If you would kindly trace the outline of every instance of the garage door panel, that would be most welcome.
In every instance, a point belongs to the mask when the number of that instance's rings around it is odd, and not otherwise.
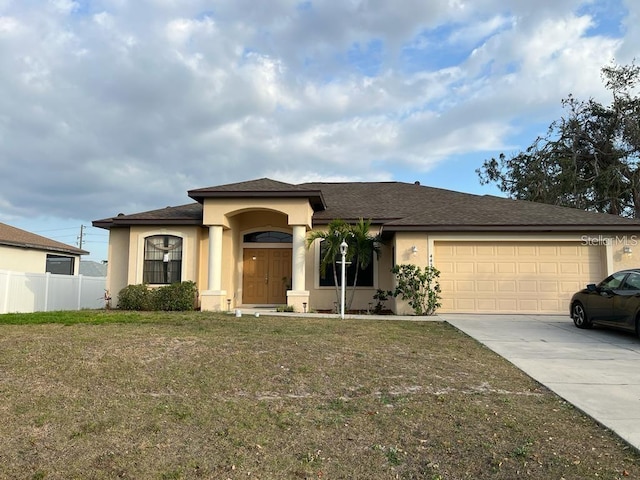
[[[462,299],[457,299],[455,302],[455,307],[457,311],[476,311],[475,302],[473,299],[466,299],[460,298]]]
[[[530,273],[534,274],[537,270],[537,267],[536,263],[532,262],[519,262],[517,265],[517,269],[520,274],[525,274]]]
[[[505,280],[500,280],[496,282],[497,284],[497,292],[502,293],[512,292],[516,292],[517,291],[516,282],[512,280],[504,281]]]
[[[479,274],[490,273],[494,273],[496,269],[496,267],[495,263],[477,263],[477,273]]]
[[[470,262],[458,262],[460,263],[456,263],[454,270],[457,273],[474,273],[474,264]]]
[[[534,255],[535,253],[535,246],[530,245],[528,246],[518,246],[517,248],[518,256],[527,256]]]
[[[455,248],[455,254],[461,256],[467,255],[468,256],[474,255],[474,248],[473,246],[461,245],[457,245]]]
[[[571,295],[588,283],[603,279],[603,247],[583,245],[579,242],[436,242],[435,247],[434,264],[441,272],[440,283],[442,291],[442,312],[489,312],[566,313]]]
[[[541,299],[540,302],[540,309],[543,311],[558,311],[562,310],[561,303],[558,299]]]
[[[570,293],[572,294],[585,287],[585,284],[582,284],[578,281],[561,281],[560,284],[559,291],[562,293]]]
[[[540,289],[538,290],[542,293],[555,293],[559,291],[559,289],[558,282],[548,281],[542,281],[539,283]]]
[[[477,291],[480,292],[496,292],[496,285],[494,281],[478,281],[477,284]]]
[[[514,298],[497,298],[497,311],[517,311],[518,307],[517,300]]]
[[[550,263],[544,262],[539,264],[539,272],[543,274],[554,274],[558,273],[558,264],[556,263]]]
[[[538,286],[536,281],[534,280],[521,280],[517,282],[518,292],[523,293],[534,293],[534,294],[538,292]]]
[[[571,274],[575,275],[580,273],[581,267],[582,266],[576,263],[561,263],[560,266],[560,273],[563,274]]]
[[[518,302],[518,311],[537,311],[539,307],[538,308],[538,303],[537,299],[527,298],[529,299],[519,299]]]
[[[496,271],[499,273],[505,273],[512,274],[516,272],[517,270],[517,266],[515,262],[511,262],[509,263],[498,263],[496,266]]]
[[[480,311],[491,311],[496,310],[497,307],[495,298],[480,298],[482,299],[478,299],[477,305],[477,309]]]
[[[477,247],[477,254],[482,255],[489,255],[493,256],[495,254],[495,250],[494,246],[482,246],[482,245]]]
[[[558,251],[558,247],[554,246],[540,245],[537,247],[538,251],[538,255],[541,256],[545,256],[556,257],[559,255]]]
[[[560,249],[559,254],[563,256],[567,256],[576,257],[581,255],[581,250],[577,247],[579,246],[561,246]]]
[[[454,263],[452,262],[442,262],[441,264],[440,262],[438,269],[440,270],[441,274],[446,274],[454,272]]]
[[[467,281],[456,281],[454,282],[455,286],[457,292],[474,292],[475,288],[475,282],[470,280],[465,280]]]

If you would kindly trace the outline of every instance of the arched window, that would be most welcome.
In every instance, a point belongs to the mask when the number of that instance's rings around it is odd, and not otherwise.
[[[182,252],[182,238],[168,235],[156,235],[145,238],[143,278],[143,282],[151,285],[156,284],[169,284],[177,282],[181,282]]]
[[[257,232],[246,234],[244,235],[243,239],[245,243],[292,243],[292,234],[275,231],[263,231],[261,232]]]

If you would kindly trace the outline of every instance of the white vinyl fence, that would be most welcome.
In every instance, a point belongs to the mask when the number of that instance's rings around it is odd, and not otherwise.
[[[81,275],[67,275],[27,273],[0,270],[0,314],[6,313],[69,310],[92,309],[104,308],[105,304],[104,298],[106,285],[106,277],[89,277]]]

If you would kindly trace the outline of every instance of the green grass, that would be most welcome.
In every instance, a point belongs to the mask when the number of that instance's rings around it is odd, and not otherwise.
[[[195,479],[202,478],[319,479],[530,479],[639,478],[640,458],[634,449],[488,350],[444,323],[269,317],[242,317],[204,313],[144,313],[87,311],[0,315],[0,439],[0,478],[49,479]]]

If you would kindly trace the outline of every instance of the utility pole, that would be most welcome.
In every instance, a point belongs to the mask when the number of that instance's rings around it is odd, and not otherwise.
[[[80,230],[80,232],[78,238],[78,245],[80,249],[82,249],[83,243],[83,234],[85,228],[87,228],[83,225],[81,225]]]

